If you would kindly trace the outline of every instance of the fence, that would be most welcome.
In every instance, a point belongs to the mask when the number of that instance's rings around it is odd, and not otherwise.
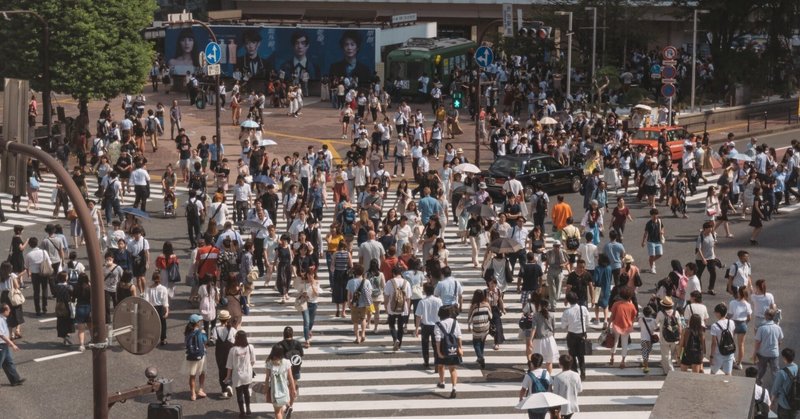
[[[751,125],[754,129],[760,127],[763,120],[763,129],[766,130],[770,126],[781,125],[785,124],[790,125],[794,123],[800,122],[800,110],[797,108],[800,106],[800,102],[794,102],[781,109],[768,110],[747,114],[746,118],[747,122],[747,132],[751,132]]]

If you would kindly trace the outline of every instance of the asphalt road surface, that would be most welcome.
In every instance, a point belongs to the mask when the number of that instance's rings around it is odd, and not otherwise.
[[[486,369],[482,371],[475,363],[470,334],[464,329],[465,364],[460,368],[459,398],[448,400],[449,389],[437,390],[435,374],[422,368],[419,340],[407,335],[402,350],[393,353],[387,325],[381,324],[378,334],[369,334],[365,345],[353,345],[350,320],[333,317],[327,273],[322,268],[319,279],[324,291],[316,320],[314,345],[304,359],[300,394],[293,418],[355,417],[441,417],[476,418],[490,413],[498,417],[520,417],[520,412],[513,409],[524,370],[524,344],[518,339],[519,297],[512,287],[505,297],[510,309],[504,320],[507,341],[498,352],[491,350],[492,340],[487,341]],[[23,350],[14,354],[26,385],[11,388],[1,377],[0,403],[7,418],[90,417],[92,408],[91,353],[63,347],[56,337],[54,317],[34,318],[29,287],[23,338],[17,342]],[[157,366],[162,377],[174,378],[174,402],[182,405],[186,418],[236,417],[237,411],[235,400],[220,400],[213,352],[210,348],[207,385],[208,399],[189,402],[187,376],[180,371],[184,356],[182,333],[188,315],[194,312],[187,302],[188,287],[179,286],[168,321],[168,345],[141,357],[128,354],[116,345],[108,352],[109,394],[145,383],[144,371],[147,366]],[[717,255],[726,264],[733,262],[738,249],[750,250],[754,279],[765,278],[783,313],[784,345],[797,348],[799,342],[795,327],[800,313],[790,301],[798,297],[795,266],[800,230],[797,202],[766,223],[757,247],[750,246],[748,221],[733,221],[734,238],[728,239],[720,232]],[[658,349],[651,354],[651,373],[645,376],[639,367],[639,332],[633,332],[627,370],[607,367],[608,350],[596,347],[594,355],[588,358],[588,375],[580,400],[582,413],[577,418],[646,418],[662,383]],[[244,319],[243,329],[249,332],[257,354],[257,380],[264,379],[264,362],[271,346],[279,340],[283,327],[290,324],[301,337],[302,320],[291,304],[279,305],[276,291],[259,287],[253,297],[254,311]],[[686,262],[694,260],[694,240],[703,221],[703,192],[689,199],[689,219],[663,218],[667,234],[664,257],[658,263],[659,275],[643,273],[644,286],[639,289],[639,302],[647,299],[657,281],[665,276],[670,258]],[[184,274],[189,264],[185,224],[180,210],[176,219],[157,216],[145,223],[154,259],[165,240],[174,241]],[[471,267],[468,247],[458,244],[452,224],[445,235],[455,276],[464,283],[466,302],[474,290],[483,287],[479,272]],[[642,204],[632,203],[635,221],[627,226],[625,246],[640,267],[646,268],[646,254],[639,242],[647,216]],[[111,418],[142,418],[155,396],[142,396],[111,408]],[[44,213],[25,217],[8,212],[7,217],[26,222],[25,236],[44,237],[43,224],[53,221]],[[759,138],[771,146],[782,147],[799,134],[795,130]],[[257,417],[272,417],[272,408],[259,396],[252,407]],[[707,307],[730,300],[722,291],[715,296],[704,295]],[[571,193],[566,197],[575,212],[580,213],[582,197]],[[747,337],[745,359],[749,361],[753,350],[752,331]],[[12,233],[0,227],[0,242],[9,244]],[[565,350],[564,332],[556,334],[560,350]],[[154,195],[150,208],[160,209],[161,199]],[[590,329],[590,337],[599,336],[599,329]],[[5,208],[9,208],[8,197],[2,196]],[[391,195],[384,208],[395,202]],[[42,208],[52,210],[42,198]],[[331,223],[328,212],[323,227]],[[85,247],[78,250],[85,261]],[[554,315],[560,317],[561,306]]]

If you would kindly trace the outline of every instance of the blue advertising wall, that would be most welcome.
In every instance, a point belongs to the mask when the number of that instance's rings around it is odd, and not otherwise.
[[[221,70],[224,76],[232,77],[237,68],[244,76],[247,72],[256,79],[266,79],[272,69],[278,74],[283,68],[287,79],[292,79],[290,74],[304,68],[308,71],[311,80],[318,80],[323,76],[341,75],[356,76],[363,80],[371,77],[375,69],[375,29],[307,28],[252,26],[211,26],[222,49]],[[165,57],[174,74],[183,75],[188,71],[197,72],[201,64],[199,56],[210,40],[208,32],[199,25],[188,28],[168,28],[165,35]],[[294,40],[303,35],[308,42],[305,56],[296,58]],[[257,45],[257,57],[248,56],[245,39],[250,40],[251,48]],[[349,60],[345,60],[345,50],[342,43],[351,51],[358,50]]]

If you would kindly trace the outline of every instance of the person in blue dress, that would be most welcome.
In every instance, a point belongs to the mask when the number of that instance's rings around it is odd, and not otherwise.
[[[593,280],[595,289],[594,293],[599,293],[595,307],[595,319],[591,322],[594,324],[599,324],[599,312],[602,307],[603,311],[603,323],[607,321],[609,315],[608,311],[613,281],[612,271],[609,256],[603,253],[598,256],[598,264],[595,269],[593,275]]]

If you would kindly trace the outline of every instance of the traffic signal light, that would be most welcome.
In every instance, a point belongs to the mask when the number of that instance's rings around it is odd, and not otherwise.
[[[552,31],[552,27],[544,26],[544,22],[539,21],[535,21],[526,25],[519,29],[518,34],[519,36],[529,38],[540,41],[544,41],[550,37]]]
[[[452,100],[453,106],[455,109],[459,109],[462,107],[463,93],[461,92],[454,92],[453,95]]]

